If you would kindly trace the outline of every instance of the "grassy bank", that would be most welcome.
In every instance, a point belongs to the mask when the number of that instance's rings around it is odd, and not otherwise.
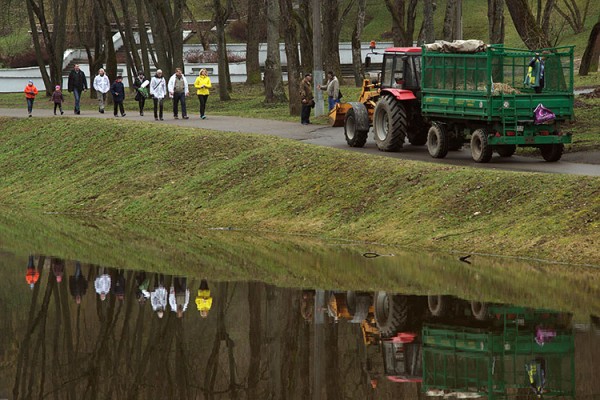
[[[118,120],[54,119],[0,119],[0,205],[47,211],[102,215],[124,220],[186,221],[202,226],[231,226],[338,237],[400,245],[410,249],[432,248],[524,256],[600,265],[600,182],[599,178],[492,171],[389,159],[308,145],[278,138],[180,128],[166,132],[163,126]]]

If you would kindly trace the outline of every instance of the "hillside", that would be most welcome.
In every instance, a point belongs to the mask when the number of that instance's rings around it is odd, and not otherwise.
[[[507,172],[398,160],[319,147],[273,137],[180,128],[173,132],[159,125],[115,120],[73,119],[4,119],[0,121],[0,206],[25,210],[96,215],[127,221],[187,222],[201,226],[232,226],[256,230],[268,230],[400,245],[410,249],[458,250],[600,265],[600,197],[600,178]]]

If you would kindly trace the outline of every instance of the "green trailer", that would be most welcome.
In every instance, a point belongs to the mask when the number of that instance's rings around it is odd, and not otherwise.
[[[503,157],[510,157],[518,147],[538,147],[546,161],[558,161],[566,143],[571,143],[571,136],[562,132],[561,125],[573,118],[573,46],[561,47],[532,51],[506,48],[502,45],[488,45],[484,51],[473,53],[448,53],[428,50],[425,45],[422,49],[421,111],[424,118],[432,124],[427,137],[428,150],[434,158],[444,158],[449,150],[458,149],[466,142],[470,142],[473,159],[478,162],[487,162],[491,159],[493,150]],[[544,63],[544,85],[542,90],[532,88],[526,81],[531,63],[537,59]],[[534,118],[534,110],[540,105],[554,113],[555,118],[543,124]]]
[[[516,399],[536,397],[531,384],[526,365],[536,362],[544,363],[544,375],[545,383],[540,397],[550,397],[563,399],[575,397],[575,383],[574,336],[568,326],[561,325],[560,314],[540,310],[534,311],[517,307],[499,307],[492,311],[496,319],[495,326],[487,329],[479,329],[446,325],[426,324],[422,330],[423,391],[431,395],[448,396],[453,392],[458,398],[483,397],[490,399]],[[555,335],[551,340],[540,344],[536,337],[536,326],[555,326]]]

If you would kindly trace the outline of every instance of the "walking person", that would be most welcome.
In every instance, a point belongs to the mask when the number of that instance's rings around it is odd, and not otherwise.
[[[94,89],[97,91],[99,107],[99,112],[104,113],[106,98],[107,94],[110,89],[110,81],[108,77],[105,73],[105,69],[99,68],[98,75],[94,78],[93,85]]]
[[[51,261],[51,267],[53,274],[55,277],[57,283],[61,283],[63,278],[65,265],[65,261],[61,259],[52,258]]]
[[[75,274],[69,277],[69,287],[71,295],[73,296],[77,304],[81,304],[81,299],[85,294],[87,290],[88,284],[87,280],[83,274],[82,271],[80,262],[76,261]]]
[[[182,318],[183,314],[186,310],[188,306],[189,301],[190,293],[187,287],[187,278],[183,277],[175,277],[173,284],[170,289],[169,299],[169,303],[172,311],[177,313],[177,317]]]
[[[212,306],[213,299],[206,279],[202,279],[200,286],[198,290],[197,295],[195,302],[202,318],[206,318]]]
[[[35,86],[32,80],[29,80],[24,90],[25,95],[27,103],[28,115],[30,117],[32,117],[32,111],[35,98],[38,94],[38,90]]]
[[[150,292],[150,297],[152,308],[157,314],[158,318],[163,318],[164,312],[167,306],[168,293],[164,285],[164,278],[162,274],[155,274],[155,286],[154,291]]]
[[[150,95],[153,99],[154,107],[154,117],[156,121],[163,121],[163,102],[167,92],[166,82],[161,69],[158,69],[155,76],[151,78],[150,89]],[[157,110],[159,107],[159,114],[157,114]]]
[[[147,87],[149,83],[145,76],[143,71],[139,71],[137,76],[134,81],[133,87],[134,87],[136,91],[135,100],[139,103],[139,108],[140,116],[144,116],[144,111],[145,101],[149,94]]]
[[[68,91],[73,92],[74,98],[74,113],[79,116],[80,113],[80,98],[82,93],[88,89],[87,79],[83,71],[80,70],[79,64],[75,64],[74,69],[69,73],[68,80]]]
[[[111,278],[109,274],[105,273],[103,266],[99,270],[99,276],[95,280],[94,286],[96,291],[100,296],[101,301],[104,301],[106,299],[106,295],[110,292],[111,284]]]
[[[52,101],[54,105],[54,115],[57,115],[57,107],[60,111],[60,114],[63,115],[64,113],[62,108],[62,104],[64,101],[64,97],[62,93],[60,85],[56,85],[50,101]]]
[[[315,104],[314,99],[312,87],[312,74],[306,73],[304,78],[301,82],[300,87],[300,93],[302,106],[301,113],[301,122],[304,126],[310,124],[310,118],[311,108],[313,108]]]
[[[173,98],[173,109],[174,119],[178,119],[178,104],[181,103],[182,119],[188,119],[186,108],[186,97],[189,96],[189,88],[188,83],[186,78],[183,74],[181,68],[176,68],[176,73],[170,77],[168,84],[168,89],[170,97]]]
[[[195,81],[194,86],[197,90],[197,94],[200,104],[200,119],[206,119],[205,112],[206,105],[209,94],[209,89],[212,87],[210,78],[208,76],[207,70],[203,68],[200,71],[198,76]]]
[[[34,256],[30,254],[28,261],[26,276],[26,280],[31,289],[33,290],[36,283],[38,282],[40,275],[39,271],[35,268],[34,261]]]
[[[114,286],[113,284],[112,290],[115,295],[118,301],[124,301],[126,283],[126,279],[125,278],[122,270],[118,270],[117,275],[114,281]]]
[[[122,82],[122,76],[118,75],[115,81],[111,87],[111,93],[113,97],[114,109],[114,117],[117,117],[119,115],[117,113],[119,108],[122,117],[126,116],[124,109],[123,102],[125,98],[125,93],[124,86]]]
[[[334,108],[336,104],[340,102],[340,97],[339,83],[338,79],[332,71],[328,71],[327,75],[328,79],[326,86],[317,85],[317,89],[319,89],[327,92],[328,97],[328,101],[329,111],[330,111]]]

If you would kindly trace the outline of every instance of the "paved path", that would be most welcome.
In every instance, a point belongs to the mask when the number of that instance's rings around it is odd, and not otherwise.
[[[468,147],[460,151],[450,152],[447,157],[441,160],[431,158],[425,146],[412,146],[407,143],[399,153],[379,152],[370,134],[365,148],[352,148],[347,145],[344,137],[343,128],[333,128],[321,125],[310,125],[304,126],[298,123],[258,119],[208,115],[206,120],[202,120],[196,115],[191,116],[189,120],[174,120],[171,115],[165,112],[165,121],[155,122],[151,110],[143,117],[139,116],[137,112],[131,112],[124,118],[128,120],[150,122],[168,126],[175,125],[210,129],[224,131],[274,135],[313,144],[388,157],[487,169],[496,169],[516,171],[571,174],[577,175],[600,176],[600,151],[567,154],[563,155],[561,161],[554,163],[545,162],[541,157],[530,157],[516,156],[506,159],[494,155],[491,162],[486,164],[477,164],[472,161]],[[75,118],[114,118],[111,113],[100,114],[92,111],[83,111],[80,116],[73,115],[71,111],[67,111],[64,116],[53,116],[51,110],[34,108],[34,117]],[[27,117],[26,109],[0,109],[0,116]]]

